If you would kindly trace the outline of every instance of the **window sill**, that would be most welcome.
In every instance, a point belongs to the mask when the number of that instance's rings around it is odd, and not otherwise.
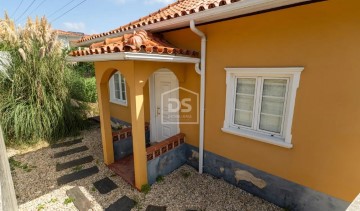
[[[110,100],[110,103],[117,104],[118,105],[127,107],[127,102],[123,102],[114,100]]]
[[[265,135],[249,131],[239,130],[234,129],[230,128],[222,128],[221,130],[226,133],[244,137],[258,141],[274,145],[290,149],[291,148],[294,146],[290,143],[287,143],[283,141],[284,140],[276,137],[272,137]]]

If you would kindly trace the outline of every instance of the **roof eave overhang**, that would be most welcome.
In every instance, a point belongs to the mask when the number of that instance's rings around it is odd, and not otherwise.
[[[141,61],[166,62],[181,63],[191,63],[195,64],[200,62],[199,58],[180,56],[171,55],[153,54],[142,53],[122,52],[117,52],[119,53],[99,54],[89,55],[79,56],[73,57],[75,56],[68,56],[67,59],[68,62],[88,62],[111,61],[124,61],[126,60]]]
[[[146,30],[153,32],[158,32],[180,28],[184,27],[189,26],[189,22],[192,20],[196,21],[196,24],[202,24],[214,21],[221,20],[229,18],[253,13],[267,10],[291,5],[305,2],[309,2],[313,0],[245,0],[239,2],[226,5],[218,7],[197,13],[187,15],[168,20],[163,21],[139,27],[129,30],[100,37],[86,41],[78,43],[73,44],[74,47],[79,47],[88,46],[96,42],[101,42],[108,38],[116,37],[121,36],[132,31],[141,29]]]

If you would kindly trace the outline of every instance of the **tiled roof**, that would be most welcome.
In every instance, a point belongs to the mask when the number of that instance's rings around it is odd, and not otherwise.
[[[83,36],[84,38],[85,34],[84,33],[78,32],[65,31],[61,30],[55,30],[55,33],[56,31],[58,35],[74,36],[75,37]]]
[[[94,39],[112,34],[123,32],[134,29],[139,27],[148,25],[167,20],[173,19],[195,13],[198,13],[225,5],[231,4],[243,0],[179,0],[147,16],[145,16],[137,20],[125,25],[113,30],[104,33],[86,36],[82,37],[81,39],[77,41],[78,43]]]
[[[112,38],[106,38],[104,42],[93,43],[90,48],[86,48],[82,50],[77,50],[70,53],[71,56],[79,56],[99,54],[103,54],[121,52],[128,52],[151,53],[175,55],[195,57],[198,57],[198,52],[181,49],[175,47],[162,38],[158,35],[153,35],[152,33],[142,30],[132,32],[131,34],[124,34],[123,36]]]

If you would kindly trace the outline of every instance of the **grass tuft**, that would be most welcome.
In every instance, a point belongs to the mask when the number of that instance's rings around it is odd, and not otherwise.
[[[159,175],[156,179],[156,182],[160,183],[164,181],[164,177],[160,175],[160,177]]]
[[[190,177],[191,175],[191,173],[187,171],[183,171],[182,173],[181,171],[181,174],[185,179]]]
[[[148,194],[151,190],[151,186],[149,184],[145,184],[141,186],[141,192],[145,194]]]
[[[74,202],[76,200],[74,198],[70,197],[69,197],[64,200],[64,204],[67,205]]]
[[[58,199],[57,198],[53,198],[47,203],[54,203],[58,202]]]
[[[44,209],[45,209],[45,204],[40,204],[37,206],[37,210],[40,211]]]
[[[35,167],[36,169],[36,166],[32,166],[27,164],[27,163],[24,164],[19,161],[15,160],[15,158],[11,157],[10,156],[9,161],[11,171],[13,171],[17,168],[24,170],[26,172],[31,172]]]
[[[75,172],[79,171],[83,169],[83,165],[79,165],[77,166],[76,166],[73,168],[71,169]]]

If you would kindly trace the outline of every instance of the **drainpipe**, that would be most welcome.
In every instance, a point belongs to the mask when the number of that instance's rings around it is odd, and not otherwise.
[[[204,124],[205,102],[205,70],[206,48],[206,37],[204,33],[198,29],[196,28],[194,20],[190,20],[190,29],[201,38],[201,56],[200,65],[198,62],[195,66],[195,69],[198,74],[200,74],[201,79],[200,90],[200,122],[199,141],[199,173],[201,174],[203,173],[204,143]]]

